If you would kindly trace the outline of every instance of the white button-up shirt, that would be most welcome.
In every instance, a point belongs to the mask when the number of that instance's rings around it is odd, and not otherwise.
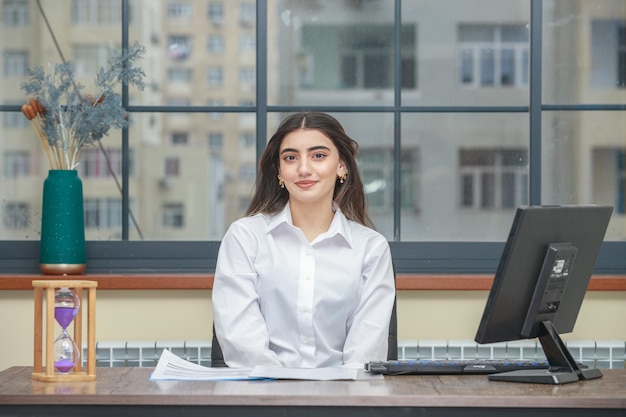
[[[311,368],[333,366],[362,367],[366,362],[386,359],[389,325],[395,294],[395,285],[390,250],[386,238],[377,232],[347,219],[335,205],[334,217],[328,231],[309,242],[301,230],[293,225],[288,203],[281,212],[275,215],[260,214],[243,218],[233,223],[222,240],[217,261],[212,296],[215,330],[227,365],[231,367],[252,367],[258,365]]]

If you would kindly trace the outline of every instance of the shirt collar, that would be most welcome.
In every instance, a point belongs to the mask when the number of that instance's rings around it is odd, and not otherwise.
[[[330,238],[336,235],[342,236],[348,245],[352,246],[352,236],[349,221],[338,206],[336,202],[333,202],[333,206],[334,216],[328,231],[319,236],[323,239]],[[272,217],[268,223],[267,232],[270,233],[282,224],[293,226],[289,202],[288,201],[283,209]]]

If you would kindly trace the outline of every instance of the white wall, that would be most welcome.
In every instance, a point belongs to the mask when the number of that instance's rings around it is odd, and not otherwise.
[[[97,292],[96,313],[96,339],[101,341],[210,340],[212,317],[209,290],[153,290],[101,290]],[[400,291],[398,297],[399,339],[473,339],[487,296],[487,291]],[[0,291],[0,370],[16,365],[33,366],[33,340],[34,307],[32,291]],[[563,337],[567,340],[626,340],[626,292],[593,292],[588,292],[574,332]]]

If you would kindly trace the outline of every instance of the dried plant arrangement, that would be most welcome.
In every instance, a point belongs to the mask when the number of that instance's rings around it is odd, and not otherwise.
[[[73,65],[68,62],[57,64],[52,73],[46,73],[42,67],[30,69],[28,80],[21,83],[20,87],[30,97],[28,103],[22,106],[22,112],[33,126],[45,150],[51,169],[74,169],[78,166],[84,149],[107,135],[111,129],[120,129],[128,125],[128,115],[122,104],[120,89],[123,84],[136,87],[141,91],[148,85],[143,81],[145,74],[141,68],[135,65],[145,52],[144,47],[136,43],[122,53],[115,51],[109,60],[106,68],[100,68],[95,79],[95,94],[84,95],[80,93],[84,87],[75,81]]]

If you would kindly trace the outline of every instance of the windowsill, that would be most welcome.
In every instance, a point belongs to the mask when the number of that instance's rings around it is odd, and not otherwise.
[[[98,282],[98,289],[110,290],[211,290],[213,282],[213,274],[186,274],[182,275],[170,274],[118,274],[112,275],[102,274],[82,275],[81,279],[93,280]],[[397,274],[397,290],[409,291],[440,290],[489,290],[493,279],[491,275]],[[6,275],[0,275],[0,290],[32,290],[32,280],[40,280],[69,279],[66,277],[24,274]],[[626,291],[626,275],[596,275],[591,278],[588,290],[593,291]]]

